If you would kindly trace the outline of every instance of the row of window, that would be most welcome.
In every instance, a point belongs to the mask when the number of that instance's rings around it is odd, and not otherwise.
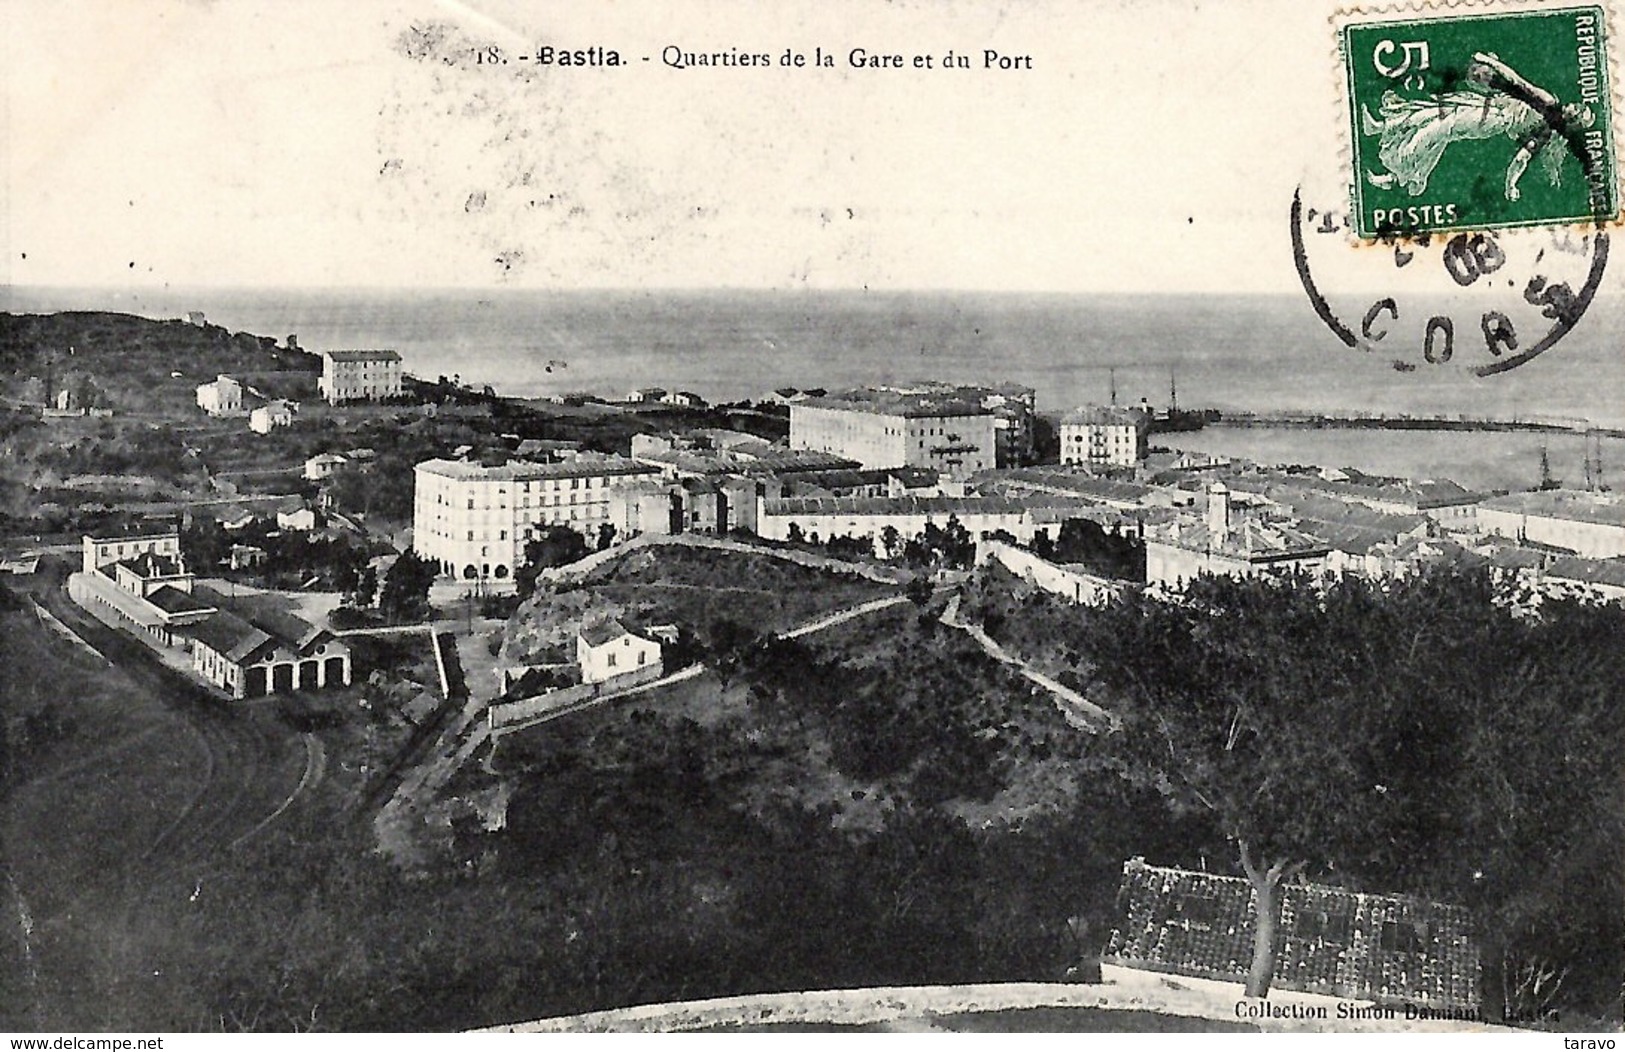
[[[556,521],[561,523],[565,521],[576,522],[586,519],[605,518],[608,514],[607,509],[599,507],[588,507],[583,509],[571,508],[567,520],[562,516]],[[428,532],[432,535],[440,536],[449,539],[453,536],[452,531],[444,528],[442,523],[429,524]],[[488,531],[477,531],[473,529],[466,529],[466,541],[485,540],[491,539]],[[523,539],[528,540],[533,539],[536,534],[535,527],[528,527],[523,530]],[[505,541],[509,539],[509,531],[505,529],[498,529],[496,540]],[[436,524],[442,527],[436,530]]]
[[[485,503],[478,506],[478,510],[504,510],[509,506],[504,502],[499,501],[495,506]],[[514,507],[523,508],[528,508],[532,506],[530,496],[522,496],[519,503]],[[562,493],[554,493],[552,497],[551,506],[559,506],[564,503]],[[476,510],[475,498],[468,498],[465,510]],[[567,502],[572,505],[577,504],[577,493],[569,493]],[[543,493],[536,506],[541,507],[549,506]],[[592,494],[582,494],[587,501],[592,501]]]
[[[540,524],[550,524],[568,519],[573,522],[578,519],[609,519],[609,504],[584,504],[569,508],[570,515],[564,515],[564,507],[557,508],[557,514],[543,515],[535,520]],[[434,515],[434,519],[426,524],[430,532],[437,532],[436,526],[445,537],[450,537],[447,517],[443,515]],[[534,511],[543,512],[550,511],[545,507],[539,507]],[[501,530],[505,537],[507,530]],[[485,525],[491,525],[488,519]]]
[[[158,541],[119,543],[115,545],[102,544],[97,547],[100,557],[123,558],[126,554],[135,555],[150,551],[160,554],[172,554],[178,552],[178,541]]]

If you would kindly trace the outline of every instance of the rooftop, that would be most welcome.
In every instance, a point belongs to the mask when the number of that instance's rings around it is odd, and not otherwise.
[[[935,469],[906,467],[902,468],[859,469],[838,469],[807,472],[795,480],[796,484],[832,491],[855,489],[872,486],[889,486],[894,478],[902,486],[909,489],[930,487],[938,484],[939,476]]]
[[[1546,571],[1546,577],[1579,582],[1625,588],[1625,560],[1615,559],[1593,559],[1578,557],[1563,557],[1553,561]]]
[[[1084,497],[1118,504],[1140,504],[1156,494],[1157,490],[1153,487],[1137,483],[1110,479],[1061,467],[1051,466],[997,470],[980,473],[974,477],[978,483],[1009,490],[1032,490]]]
[[[1366,505],[1341,499],[1319,490],[1310,490],[1268,482],[1260,482],[1243,478],[1233,481],[1234,489],[1255,494],[1287,508],[1300,518],[1388,532],[1394,536],[1415,532],[1426,527],[1430,520],[1425,515],[1378,511]]]
[[[1625,527],[1625,503],[1617,497],[1585,491],[1567,490],[1549,490],[1510,494],[1485,501],[1480,507],[1492,510]]]
[[[910,496],[890,497],[813,497],[766,499],[763,505],[764,514],[773,515],[913,515],[928,516],[1009,514],[1013,516],[1040,509],[1090,507],[1087,502],[1067,497],[1007,497],[1003,496],[931,497]]]
[[[1548,558],[1545,553],[1531,548],[1507,544],[1492,544],[1478,547],[1478,552],[1486,558],[1491,566],[1501,569],[1516,570],[1540,570],[1544,568]]]
[[[750,469],[789,473],[839,470],[858,467],[857,462],[831,453],[808,450],[793,450],[763,442],[742,442],[728,449],[718,450],[653,450],[637,454],[639,463],[669,465],[677,470],[697,474],[720,474]]]
[[[581,638],[591,646],[600,646],[626,635],[636,635],[618,620],[612,618],[606,620],[583,626],[579,633]]]
[[[325,358],[329,358],[336,362],[354,363],[359,362],[401,362],[401,356],[395,350],[379,349],[352,349],[348,350],[331,350],[323,352]]]
[[[852,412],[892,415],[915,418],[928,418],[958,416],[986,416],[989,412],[981,405],[980,396],[968,397],[956,389],[948,391],[907,393],[884,389],[860,389],[824,397],[808,398],[792,405],[792,413],[798,407],[810,407]]]
[[[124,567],[143,579],[184,576],[186,571],[177,557],[161,555],[151,552],[144,552],[139,555],[119,561],[115,565]]]
[[[197,613],[213,610],[216,608],[198,600],[192,594],[170,585],[164,585],[146,596],[147,601],[159,609],[171,615]]]
[[[1312,490],[1337,496],[1414,506],[1419,510],[1480,503],[1485,495],[1471,491],[1448,479],[1433,479],[1390,481],[1333,481],[1314,476],[1269,472],[1259,476],[1260,480],[1302,490]],[[1245,485],[1247,480],[1238,478],[1237,483]]]
[[[179,532],[178,526],[172,522],[144,522],[112,527],[106,527],[86,536],[93,543],[127,541],[135,539],[156,539],[173,537],[178,540]]]
[[[1060,425],[1112,425],[1145,427],[1150,421],[1145,411],[1134,407],[1112,406],[1083,406],[1070,411],[1061,418]]]
[[[271,636],[255,626],[227,610],[220,610],[190,628],[189,633],[194,639],[232,661],[240,662],[273,640]]]
[[[577,451],[580,447],[580,443],[566,440],[532,439],[522,439],[517,445],[515,452],[519,457],[523,458],[539,453],[569,451]]]
[[[525,481],[560,478],[575,478],[593,476],[652,474],[658,469],[615,455],[583,456],[569,460],[545,463],[512,459],[501,466],[486,466],[476,462],[460,460],[433,459],[416,464],[416,472],[467,481]]]
[[[1330,549],[1325,541],[1302,530],[1277,523],[1266,523],[1249,517],[1233,525],[1221,535],[1214,534],[1203,520],[1193,516],[1182,516],[1175,521],[1152,529],[1148,527],[1147,540],[1191,551],[1208,552],[1245,560],[1262,562],[1277,559],[1308,558],[1326,554]]]
[[[1296,526],[1306,536],[1311,536],[1325,543],[1330,549],[1356,555],[1367,555],[1381,546],[1394,544],[1397,536],[1391,532],[1344,522],[1331,522],[1310,519],[1297,521]]]
[[[234,608],[227,598],[207,588],[199,587],[193,598],[217,608],[218,613],[200,624],[200,628],[220,618],[225,619],[208,630],[211,638],[204,638],[195,628],[193,632],[215,649],[237,660],[256,649],[265,642],[278,642],[296,650],[302,650],[321,637],[329,634],[328,630],[294,615],[275,610]],[[231,654],[232,645],[245,645],[250,648],[239,654]],[[217,647],[216,642],[229,645]]]

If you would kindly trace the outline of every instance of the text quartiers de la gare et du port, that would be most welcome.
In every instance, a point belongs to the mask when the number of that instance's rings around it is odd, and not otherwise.
[[[566,69],[603,69],[654,63],[675,70],[716,69],[753,69],[908,70],[1013,71],[1034,69],[1033,55],[983,47],[911,52],[863,47],[802,49],[789,47],[776,51],[746,51],[735,48],[702,51],[673,43],[652,54],[636,54],[597,44],[579,49],[543,45],[524,51],[515,51],[491,44],[473,49],[473,64],[488,67],[515,66],[539,66]]]

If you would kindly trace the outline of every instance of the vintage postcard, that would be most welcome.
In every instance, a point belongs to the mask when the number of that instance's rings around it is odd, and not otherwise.
[[[0,875],[0,1025],[17,1047],[175,1049],[225,1034],[540,1032],[1283,1033],[1548,1033],[1600,1049],[1620,1027],[1625,944],[1625,299],[1612,247],[1621,216],[1619,13],[1611,2],[1465,2],[692,0],[13,0],[0,11]]]

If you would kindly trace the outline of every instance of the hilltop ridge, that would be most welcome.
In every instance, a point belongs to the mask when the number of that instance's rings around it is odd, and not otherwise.
[[[47,403],[65,388],[102,406],[119,410],[167,415],[195,412],[195,387],[222,373],[246,376],[283,373],[298,376],[291,385],[277,385],[314,394],[321,357],[298,348],[294,335],[279,339],[181,319],[159,320],[111,312],[74,311],[49,314],[0,314],[0,392],[12,404]]]

